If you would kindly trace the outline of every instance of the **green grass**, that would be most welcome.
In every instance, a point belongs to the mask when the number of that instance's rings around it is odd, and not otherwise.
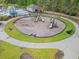
[[[36,42],[40,43],[41,42],[45,43],[46,42],[54,42],[62,40],[64,40],[64,39],[69,37],[73,35],[75,31],[75,27],[74,27],[73,23],[72,23],[65,19],[59,19],[66,24],[66,26],[65,30],[58,34],[54,36],[46,38],[39,38],[33,37],[26,35],[21,32],[14,26],[12,31],[11,32],[9,28],[13,26],[14,24],[13,23],[16,19],[17,18],[13,18],[13,21],[7,22],[9,23],[5,26],[4,31],[10,36],[18,40],[20,40],[30,42],[35,42],[36,44]],[[67,34],[66,32],[69,30],[72,29],[73,33],[72,31],[72,34]]]
[[[55,59],[55,55],[57,51],[58,50],[54,48],[48,49],[44,49],[30,48],[26,48],[15,46],[3,41],[0,41],[0,59],[20,59],[20,56],[24,53],[32,55],[34,59]]]

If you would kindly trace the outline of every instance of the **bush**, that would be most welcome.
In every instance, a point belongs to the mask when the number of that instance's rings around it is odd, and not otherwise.
[[[1,26],[3,24],[1,23],[0,23]]]
[[[0,21],[6,21],[12,17],[3,16],[0,16]]]
[[[66,14],[68,15],[75,16],[78,14],[74,12],[67,12]]]
[[[67,34],[72,34],[73,30],[71,29],[67,31]]]

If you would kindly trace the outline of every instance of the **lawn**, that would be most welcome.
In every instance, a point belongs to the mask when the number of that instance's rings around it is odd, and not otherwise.
[[[32,48],[26,48],[15,46],[3,41],[0,41],[0,59],[20,59],[20,56],[25,53],[28,54],[32,55],[34,59],[55,59],[55,55],[57,51],[58,50],[54,48],[48,49],[44,49],[40,48],[42,49]]]
[[[58,41],[63,40],[71,36],[75,33],[75,28],[74,24],[65,19],[62,18],[58,19],[66,24],[66,28],[64,29],[65,30],[60,33],[54,36],[46,38],[39,38],[33,37],[26,35],[18,30],[14,25],[13,22],[14,24],[14,21],[18,19],[17,17],[15,18],[13,18],[13,20],[9,22],[8,23],[4,28],[4,31],[10,36],[18,40],[30,42],[40,43],[40,42],[44,43],[49,42],[54,42]],[[69,30],[72,29],[72,33],[70,34],[67,33],[68,29]],[[13,28],[11,32],[10,27],[12,27],[13,26]],[[52,16],[51,15],[51,17],[52,17]]]

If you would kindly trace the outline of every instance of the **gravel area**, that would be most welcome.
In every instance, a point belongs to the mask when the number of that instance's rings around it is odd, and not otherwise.
[[[50,24],[50,18],[48,17],[42,17],[40,18],[44,19],[45,22],[40,21],[36,22],[33,21],[35,21],[35,17],[25,17],[27,18],[23,18],[17,21],[16,21],[15,25],[17,29],[24,33],[24,34],[36,37],[48,37],[53,36],[63,31],[65,28],[66,27],[64,23],[59,20],[55,19],[55,24],[57,21],[57,24],[58,28],[53,28],[51,29],[49,28]]]

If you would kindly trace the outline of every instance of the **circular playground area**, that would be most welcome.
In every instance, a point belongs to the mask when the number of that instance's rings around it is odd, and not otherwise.
[[[20,53],[18,58],[23,59],[27,59],[25,58],[31,59],[35,59],[33,58],[37,59],[38,57],[40,58],[47,59],[45,58],[50,59],[48,58],[53,59],[68,59],[68,58],[72,59],[76,59],[78,55],[77,54],[72,51],[74,51],[78,52],[78,50],[76,50],[78,42],[79,41],[78,38],[78,28],[77,24],[70,20],[66,18],[62,17],[55,18],[54,16],[56,15],[48,15],[47,17],[47,13],[46,15],[40,15],[40,17],[31,16],[27,17],[23,16],[24,17],[15,17],[6,22],[7,23],[3,22],[5,23],[1,24],[5,26],[0,30],[4,29],[5,30],[0,32],[2,35],[1,34],[0,36],[2,39],[2,40],[12,44],[20,47],[17,47],[16,46],[15,51],[14,48],[14,46],[11,45],[12,46],[8,47],[9,45],[7,44],[3,45],[7,47],[7,48],[12,48],[14,50],[15,52],[16,50],[16,48],[17,48],[17,51],[19,52],[22,51],[22,53]],[[13,55],[16,55],[17,57],[18,53],[17,53],[17,56],[16,54]],[[2,45],[1,48],[3,48]],[[8,51],[10,51],[9,49]],[[72,52],[72,56],[71,54]],[[3,35],[4,34],[4,37]],[[7,49],[6,50],[7,52]],[[7,53],[6,54],[7,56]]]
[[[64,30],[66,26],[62,21],[56,19],[52,19],[55,20],[52,22],[57,24],[54,24],[56,26],[58,27],[55,27],[53,26],[53,28],[51,28],[49,27],[53,25],[51,22],[50,24],[51,20],[51,18],[47,17],[45,17],[41,16],[42,19],[44,19],[44,21],[39,21],[35,22],[34,20],[37,18],[33,17],[27,17],[17,20],[14,25],[15,25],[16,28],[20,31],[27,35],[35,37],[48,37],[53,36],[57,34],[58,34]]]
[[[69,19],[65,19],[61,17],[55,18],[55,17],[51,15],[52,16],[39,15],[41,16],[35,16],[21,17],[16,17],[12,19],[8,22],[4,28],[5,32],[10,36],[18,40],[20,40],[28,42],[32,42],[41,43],[42,42],[43,43],[50,42],[54,42],[58,41],[63,40],[71,36],[75,33],[75,27],[73,23],[69,21],[67,20]]]
[[[14,1],[4,0],[3,1],[1,0],[0,9],[0,59],[79,59],[79,24],[75,23],[74,20],[77,22],[79,21],[75,19],[79,19],[78,15],[79,17],[79,4],[78,6],[79,1],[77,0],[70,1],[62,0],[57,1],[51,0],[47,1],[49,0],[27,0],[29,1],[23,0],[24,1],[18,0]]]

